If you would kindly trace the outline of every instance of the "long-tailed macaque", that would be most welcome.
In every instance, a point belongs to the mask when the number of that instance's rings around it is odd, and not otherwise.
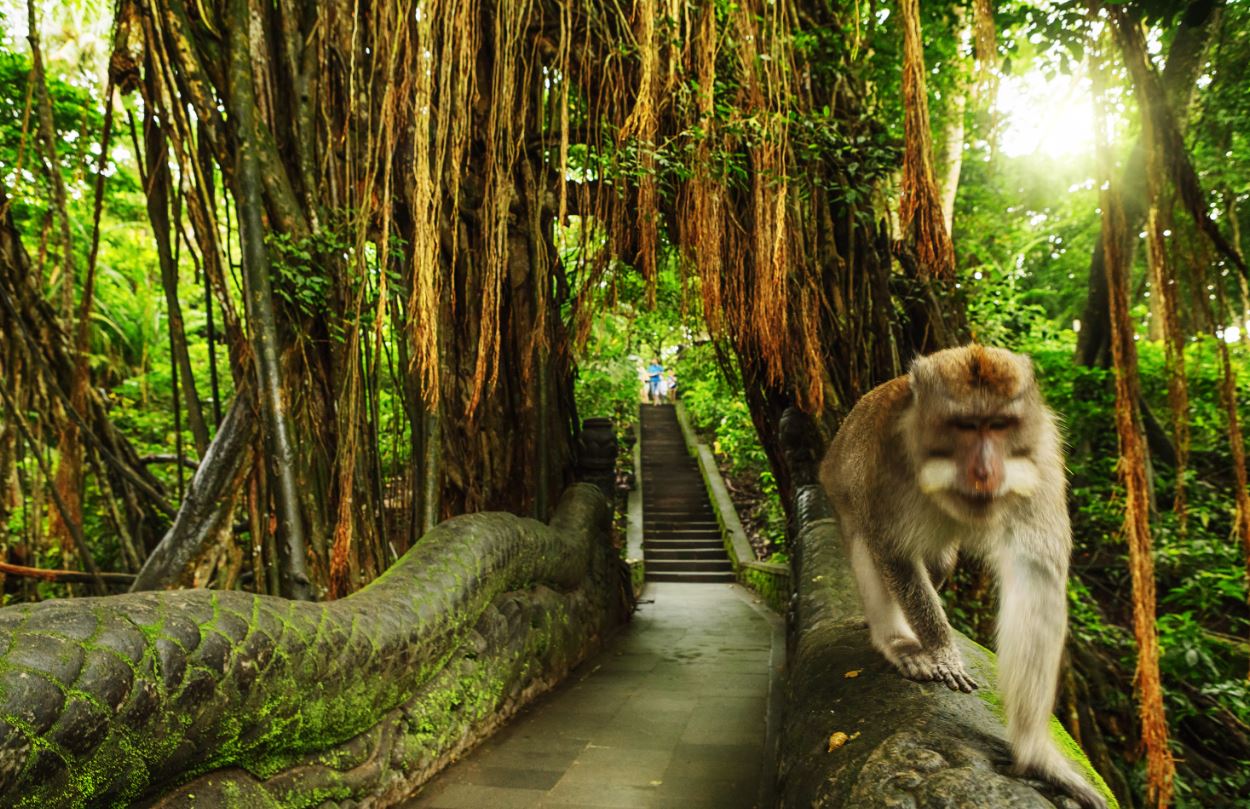
[[[967,693],[976,687],[955,645],[937,590],[951,571],[960,548],[990,562],[997,572],[1000,596],[997,639],[1002,696],[1018,770],[1058,784],[1089,809],[1104,809],[1107,803],[1053,744],[1049,727],[1066,630],[1066,584],[1071,543],[1063,455],[1055,417],[1042,401],[1029,358],[1004,350],[971,345],[916,359],[909,373],[873,389],[857,403],[838,432],[821,467],[821,481],[835,506],[874,645],[908,679],[940,682]]]

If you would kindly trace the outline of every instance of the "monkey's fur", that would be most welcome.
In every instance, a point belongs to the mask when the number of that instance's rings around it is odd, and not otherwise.
[[[1029,358],[1004,350],[970,345],[916,359],[909,373],[873,389],[856,404],[833,441],[821,467],[821,481],[836,509],[874,645],[908,679],[941,682],[956,690],[971,691],[977,685],[964,667],[936,590],[950,573],[960,548],[986,560],[997,572],[1000,596],[997,642],[1002,696],[1017,768],[1061,786],[1088,809],[1105,809],[1107,803],[1053,744],[1049,727],[1066,630],[1066,584],[1071,543],[1062,448],[1054,414],[1043,403]]]

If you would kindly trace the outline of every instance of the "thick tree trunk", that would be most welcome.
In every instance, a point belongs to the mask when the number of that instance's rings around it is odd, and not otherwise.
[[[527,47],[545,20],[534,6],[484,6],[464,0],[435,0],[414,17],[406,7],[386,2],[357,7],[235,1],[211,26],[183,0],[148,7],[142,45],[196,117],[193,123],[178,104],[158,111],[163,133],[191,186],[185,198],[195,246],[216,293],[232,348],[242,347],[231,311],[226,256],[211,200],[219,179],[239,209],[252,352],[231,350],[237,378],[256,362],[255,395],[269,445],[241,478],[217,472],[216,486],[247,488],[255,567],[269,564],[269,510],[276,504],[283,542],[303,531],[311,579],[345,593],[376,574],[398,548],[450,514],[486,509],[542,513],[569,479],[572,462],[571,370],[561,313],[565,301],[550,291],[555,256],[550,205],[558,179],[532,141],[551,136],[543,51]],[[380,403],[390,387],[405,391],[393,436],[379,436]],[[387,538],[384,512],[407,514],[408,538]],[[170,535],[204,538],[209,532],[189,524],[200,511],[188,508]],[[396,367],[378,356],[407,338]],[[382,475],[398,475],[395,460],[411,465],[403,484]],[[284,418],[288,446],[273,445]]]
[[[251,449],[256,427],[256,404],[250,388],[245,387],[237,394],[197,469],[173,525],[149,556],[130,588],[132,592],[178,587],[190,565],[214,543],[232,532],[236,502],[242,491],[242,481],[251,463]]]
[[[231,110],[237,123],[237,194],[246,294],[256,368],[258,397],[263,417],[271,477],[275,481],[280,527],[283,596],[305,600],[313,596],[308,573],[305,536],[297,479],[295,447],[292,442],[280,366],[277,323],[274,310],[263,214],[261,166],[256,148],[261,135],[256,116],[256,97],[253,84],[249,30],[251,17],[247,0],[233,0],[230,6],[229,81]]]

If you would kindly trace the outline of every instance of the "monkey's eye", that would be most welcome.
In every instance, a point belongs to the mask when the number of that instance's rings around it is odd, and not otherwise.
[[[971,431],[975,431],[979,428],[975,421],[968,419],[954,419],[950,422],[950,426],[956,430],[963,432]]]
[[[1016,419],[1008,417],[999,417],[989,421],[987,427],[993,431],[1004,431],[1010,429],[1016,425]]]

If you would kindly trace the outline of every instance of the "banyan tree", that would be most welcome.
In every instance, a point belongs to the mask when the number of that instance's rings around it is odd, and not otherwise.
[[[87,448],[92,469],[107,465],[116,519],[144,564],[136,588],[170,586],[208,553],[224,582],[250,571],[258,590],[304,597],[349,593],[384,570],[422,531],[450,514],[497,508],[544,516],[571,475],[578,421],[572,397],[573,360],[609,276],[630,265],[652,284],[660,254],[675,254],[717,345],[736,356],[753,416],[770,454],[780,412],[793,403],[813,413],[841,410],[872,385],[897,373],[912,353],[960,340],[963,322],[931,243],[947,239],[936,222],[927,132],[909,126],[905,178],[917,224],[894,236],[881,192],[900,154],[866,104],[866,52],[856,10],[819,3],[614,3],[572,2],[195,3],[118,2],[107,93],[127,110],[105,116],[105,137],[129,136],[142,154],[143,186],[169,307],[173,381],[202,459],[176,511],[81,384],[73,326],[40,309],[13,225],[4,269],[10,304],[3,312],[16,364],[57,428]],[[222,408],[215,367],[209,397],[192,373],[180,311],[177,264],[188,256],[203,280],[211,346],[228,354],[235,396]],[[225,551],[237,525],[247,530],[248,548]]]

